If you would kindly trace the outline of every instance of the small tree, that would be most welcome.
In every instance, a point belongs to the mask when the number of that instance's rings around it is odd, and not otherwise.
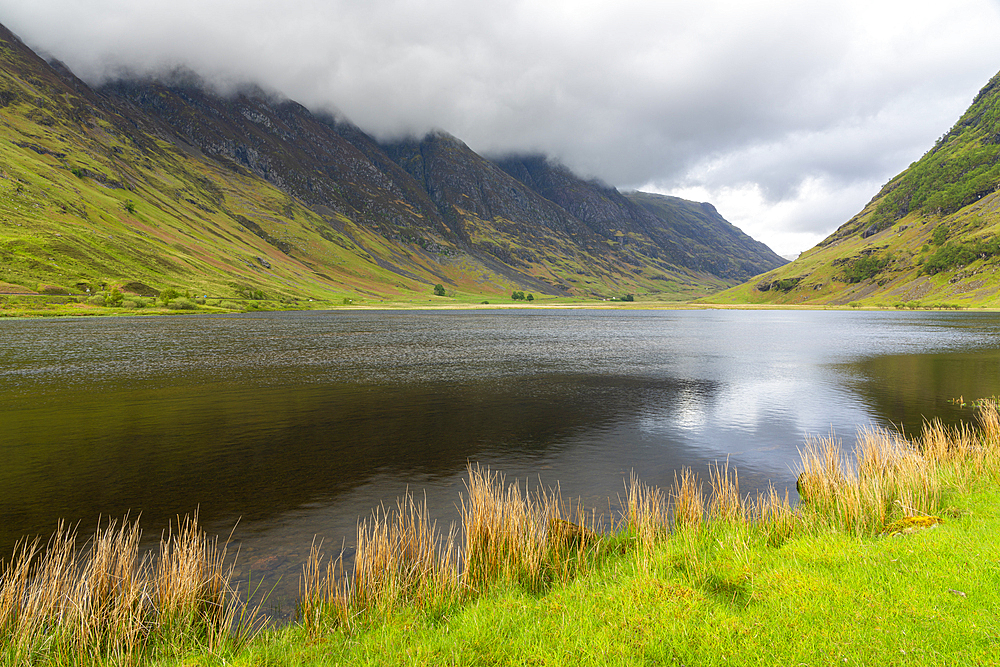
[[[439,284],[434,285],[433,291],[436,296],[446,296],[446,291],[443,285],[439,283]]]
[[[161,302],[165,305],[169,303],[173,299],[175,299],[181,295],[176,289],[172,288],[167,288],[159,293],[158,297]]]
[[[949,229],[943,224],[939,224],[934,230],[931,236],[932,243],[939,246],[943,245],[949,236]]]
[[[123,301],[124,296],[116,285],[105,298],[105,305],[109,307],[120,307]]]
[[[526,297],[526,300],[530,302],[533,302],[535,298],[533,295],[533,294],[528,293]]]

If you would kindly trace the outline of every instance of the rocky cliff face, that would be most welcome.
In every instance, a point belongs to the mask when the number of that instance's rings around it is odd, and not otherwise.
[[[244,169],[283,190],[313,208],[331,211],[384,233],[416,226],[447,234],[433,204],[405,173],[389,160],[372,161],[372,153],[379,157],[376,145],[357,128],[328,116],[316,116],[297,103],[276,99],[252,88],[226,98],[211,94],[197,78],[190,74],[167,82],[126,80],[105,85],[98,91],[110,103],[129,116],[152,119],[155,130],[199,149],[206,155]]]
[[[724,279],[741,280],[785,264],[784,260],[762,243],[755,241],[722,218],[711,204],[692,202],[678,198],[639,192],[625,193],[595,181],[581,179],[564,167],[542,156],[505,157],[497,161],[499,166],[546,198],[558,204],[587,225],[593,234],[616,246],[630,257],[644,257],[668,264],[706,272]]]

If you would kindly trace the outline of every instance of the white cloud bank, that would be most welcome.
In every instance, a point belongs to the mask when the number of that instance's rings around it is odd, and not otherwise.
[[[620,0],[614,3],[585,0],[286,0],[280,3],[261,0],[0,0],[0,21],[35,48],[62,60],[86,80],[97,82],[121,68],[152,72],[184,64],[219,83],[254,81],[317,109],[336,109],[368,131],[383,137],[442,128],[481,152],[544,151],[580,172],[623,187],[636,187],[712,201],[728,219],[783,254],[805,250],[856,213],[884,182],[920,156],[958,117],[1000,65],[1000,5],[994,0],[812,0]]]

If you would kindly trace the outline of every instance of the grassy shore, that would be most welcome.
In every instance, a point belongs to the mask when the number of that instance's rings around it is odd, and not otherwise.
[[[736,471],[714,466],[704,480],[684,469],[669,490],[651,489],[634,477],[625,484],[622,515],[613,526],[597,526],[594,515],[565,501],[556,489],[531,492],[487,470],[470,467],[459,529],[440,530],[420,503],[408,496],[359,525],[356,560],[347,568],[316,544],[303,568],[299,622],[286,628],[260,630],[259,617],[233,600],[217,549],[188,522],[152,562],[136,560],[131,528],[107,529],[79,561],[64,537],[27,549],[5,566],[0,594],[0,652],[5,664],[364,665],[516,664],[839,665],[983,665],[1000,663],[1000,418],[993,401],[980,405],[978,428],[947,429],[933,422],[913,441],[883,430],[863,430],[852,454],[831,438],[806,442],[799,465],[802,502],[792,508],[784,492],[740,493]]]
[[[529,303],[515,301],[502,297],[482,300],[441,297],[403,300],[351,299],[336,301],[318,299],[292,302],[240,300],[213,298],[200,301],[186,300],[183,306],[167,305],[151,299],[129,298],[124,305],[112,306],[96,305],[78,297],[13,296],[0,293],[0,318],[132,316],[214,314],[300,310],[337,311],[364,310],[464,310],[501,309],[529,310],[550,309],[677,310],[778,310],[925,311],[956,310],[995,311],[999,309],[982,306],[944,306],[932,304],[859,305],[773,304],[692,302],[644,298],[631,302],[585,298],[543,297]],[[134,304],[145,301],[138,307]]]
[[[608,558],[577,580],[536,594],[515,585],[500,585],[470,604],[431,612],[411,606],[363,623],[354,632],[332,631],[312,636],[299,626],[262,636],[239,654],[223,658],[192,654],[185,664],[456,665],[991,665],[1000,662],[1000,629],[998,625],[998,492],[978,490],[954,499],[950,511],[958,515],[936,529],[899,537],[858,537],[835,532],[790,537],[777,546],[738,531],[715,530],[700,536],[693,545],[665,544],[640,557],[631,552]]]

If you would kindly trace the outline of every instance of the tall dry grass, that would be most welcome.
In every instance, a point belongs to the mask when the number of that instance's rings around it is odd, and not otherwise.
[[[988,474],[1000,479],[1000,419],[994,402],[982,405],[979,429],[949,429],[930,421],[919,438],[911,440],[885,429],[867,428],[859,433],[856,449],[848,454],[836,437],[808,439],[800,453],[799,486],[803,502],[793,507],[788,494],[771,486],[750,496],[742,494],[737,473],[727,463],[710,466],[707,486],[689,467],[679,471],[669,492],[647,485],[633,473],[626,483],[621,522],[616,528],[625,534],[618,544],[635,544],[640,564],[647,563],[657,545],[673,541],[670,551],[680,566],[697,578],[707,574],[705,568],[719,547],[736,552],[737,563],[750,558],[752,534],[776,545],[797,531],[822,525],[859,533],[878,533],[896,518],[935,512],[941,501],[945,468],[954,468],[952,479],[967,480]],[[421,602],[443,594],[454,600],[482,591],[497,580],[513,581],[534,589],[575,575],[611,539],[594,530],[595,517],[564,503],[557,489],[532,493],[494,471],[470,466],[461,508],[462,529],[439,534],[420,505],[407,495],[392,512],[381,511],[359,527],[358,548],[353,574],[345,572],[339,559],[322,566],[323,556],[315,546],[303,573],[303,623],[316,628],[323,609],[343,626],[366,609],[394,604],[405,599]]]
[[[861,430],[853,456],[846,455],[839,440],[834,437],[810,439],[800,453],[799,491],[809,519],[861,534],[879,533],[888,525],[905,517],[926,516],[938,511],[945,484],[962,487],[986,476],[996,479],[1000,472],[1000,418],[995,401],[983,401],[977,414],[978,430],[963,424],[949,429],[936,419],[925,424],[920,436],[912,440],[886,429],[869,427]]]
[[[238,644],[249,640],[262,624],[258,613],[237,602],[230,586],[231,568],[224,567],[225,549],[199,529],[196,516],[178,521],[178,531],[162,539],[158,556],[141,555],[139,521],[112,521],[98,530],[83,550],[76,549],[76,532],[61,525],[43,548],[39,540],[21,542],[0,575],[0,657],[14,665],[48,661],[60,664],[137,664],[153,651],[172,651],[191,645],[215,650],[226,642]]]
[[[457,580],[457,558],[454,527],[442,534],[437,528],[436,523],[430,520],[425,500],[419,503],[408,493],[391,512],[382,507],[368,520],[359,524],[353,584],[353,603],[360,608],[372,608],[387,604],[392,605],[404,599],[418,600],[455,589]]]
[[[494,579],[517,581],[533,589],[572,575],[575,568],[583,564],[582,556],[597,536],[591,514],[589,519],[580,506],[574,508],[565,502],[558,488],[530,493],[516,482],[506,483],[502,475],[479,467],[469,466],[468,497],[462,499],[462,512],[464,543],[462,553],[464,563],[463,584],[473,589],[481,589]]]
[[[634,536],[642,552],[649,552],[669,531],[669,502],[667,496],[661,489],[649,486],[641,481],[633,471],[626,485],[626,496],[624,506],[624,519],[625,529]]]
[[[738,475],[735,469],[730,470],[728,461],[724,464],[714,464],[709,467],[708,496],[704,482],[689,468],[683,468],[675,477],[674,484],[669,494],[641,482],[633,471],[626,485],[626,494],[624,502],[624,529],[636,537],[644,549],[648,549],[669,536],[672,528],[697,528],[705,522],[745,523],[749,517],[750,507],[740,492]]]
[[[351,614],[348,604],[350,591],[347,579],[344,574],[344,568],[342,554],[336,558],[329,558],[324,565],[325,556],[322,551],[322,541],[318,542],[314,538],[310,550],[310,554],[303,568],[299,592],[299,611],[300,621],[308,634],[313,637],[329,623],[335,626],[350,627]]]
[[[832,437],[809,440],[801,453],[800,495],[811,517],[848,531],[861,534],[879,533],[889,522],[907,516],[929,514],[935,510],[941,495],[940,480],[937,471],[938,460],[932,451],[922,451],[917,442],[909,440],[899,434],[882,429],[868,427],[860,431],[853,457],[846,456],[838,439]]]
[[[711,490],[708,518],[711,522],[738,523],[744,522],[746,515],[745,504],[740,491],[738,473],[734,468],[731,474],[728,459],[724,465],[715,464],[709,467],[709,479]]]
[[[946,486],[971,484],[985,476],[1000,481],[1000,419],[995,402],[980,405],[978,429],[945,427],[938,421],[927,422],[920,437],[911,440],[885,429],[862,429],[853,452],[845,452],[836,437],[809,439],[801,451],[799,483],[802,502],[795,508],[775,487],[744,497],[736,471],[717,463],[709,469],[707,486],[691,469],[681,469],[668,493],[643,483],[633,474],[627,482],[620,526],[624,539],[604,536],[594,514],[564,501],[558,488],[533,491],[490,470],[470,465],[461,505],[461,525],[441,532],[428,515],[426,500],[419,502],[408,494],[391,508],[380,508],[360,524],[353,567],[346,567],[341,557],[327,559],[314,541],[300,581],[300,619],[310,634],[330,625],[350,628],[361,615],[406,603],[432,607],[454,603],[504,580],[535,590],[576,576],[600,555],[604,543],[635,544],[640,557],[649,556],[658,544],[678,539],[672,551],[695,577],[704,576],[715,547],[749,552],[748,535],[759,534],[772,544],[819,525],[861,534],[876,534],[901,517],[937,513]],[[138,523],[126,520],[100,528],[82,553],[76,550],[76,532],[61,525],[48,543],[22,542],[0,573],[0,659],[13,664],[136,664],[157,651],[175,652],[192,645],[213,649],[248,641],[260,627],[259,610],[235,603],[225,549],[199,529],[196,514],[162,537],[158,556],[140,555]]]
[[[308,632],[329,624],[350,627],[353,620],[368,610],[389,608],[402,602],[436,606],[446,605],[482,591],[495,581],[513,582],[536,590],[555,581],[570,579],[587,563],[586,553],[599,539],[594,516],[563,500],[558,488],[531,492],[516,481],[508,483],[501,474],[470,464],[460,509],[462,524],[441,532],[429,517],[425,501],[417,502],[409,493],[392,508],[380,508],[367,520],[360,522],[353,567],[346,571],[340,558],[327,560],[315,542],[300,582],[300,614]]]
[[[683,467],[679,476],[675,472],[673,488],[671,494],[674,526],[678,529],[697,528],[702,524],[705,514],[705,500],[702,481],[689,467]]]

